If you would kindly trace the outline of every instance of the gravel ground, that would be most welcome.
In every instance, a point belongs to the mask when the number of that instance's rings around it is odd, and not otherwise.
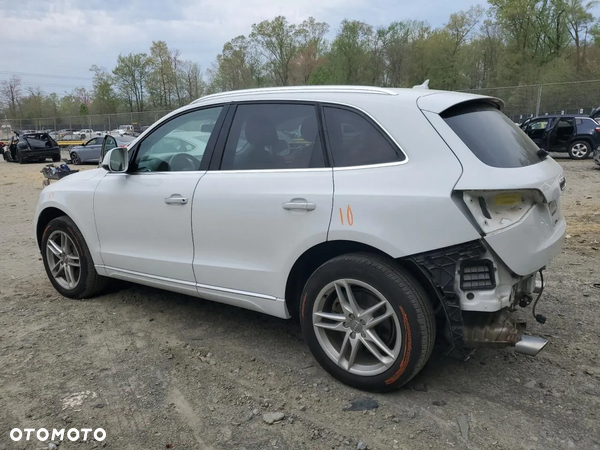
[[[36,440],[14,442],[8,437],[11,428],[104,428],[108,437],[102,442],[62,442],[59,448],[168,449],[418,449],[441,448],[474,449],[600,449],[600,172],[591,161],[560,160],[568,181],[563,206],[569,225],[565,249],[546,272],[547,288],[538,309],[549,318],[545,326],[535,323],[527,310],[530,331],[550,339],[550,343],[535,359],[515,353],[513,349],[480,350],[467,362],[454,361],[435,354],[420,375],[407,387],[391,394],[372,395],[341,385],[325,373],[308,353],[296,324],[236,308],[153,289],[122,283],[100,298],[77,302],[59,296],[47,279],[33,236],[32,218],[42,183],[41,164],[17,165],[0,161],[0,422],[0,450],[49,448]],[[372,399],[378,408],[364,411],[345,411],[351,400]]]

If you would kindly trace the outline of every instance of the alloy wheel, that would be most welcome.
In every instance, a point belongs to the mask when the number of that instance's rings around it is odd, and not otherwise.
[[[583,158],[587,155],[588,151],[588,150],[587,146],[583,143],[577,143],[573,145],[571,152],[574,157],[579,158]]]
[[[402,331],[398,317],[391,304],[377,289],[362,281],[350,279],[341,279],[330,283],[321,290],[314,304],[313,313],[313,327],[319,344],[328,357],[340,367],[353,374],[363,376],[375,376],[388,370],[395,362],[400,352],[402,344]]]
[[[58,284],[65,289],[72,290],[78,285],[81,274],[81,263],[79,253],[73,241],[65,232],[57,230],[52,233],[47,240],[46,251],[48,266],[53,277]]]

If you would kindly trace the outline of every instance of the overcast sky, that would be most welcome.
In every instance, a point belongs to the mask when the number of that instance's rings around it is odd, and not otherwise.
[[[20,72],[24,87],[39,86],[45,91],[62,94],[79,85],[91,88],[90,66],[94,64],[113,70],[118,53],[148,52],[153,40],[165,40],[170,47],[182,50],[182,58],[196,61],[206,70],[227,41],[240,34],[248,35],[252,24],[283,14],[291,22],[298,23],[310,16],[330,24],[332,36],[343,18],[361,20],[375,26],[386,25],[393,21],[410,19],[425,20],[434,26],[444,25],[451,13],[479,4],[486,5],[484,0],[238,0],[0,0],[0,22],[2,26],[0,41],[0,81],[8,78],[15,72]]]

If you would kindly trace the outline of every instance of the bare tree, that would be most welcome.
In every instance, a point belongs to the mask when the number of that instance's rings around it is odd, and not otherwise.
[[[12,119],[22,115],[21,107],[22,93],[22,88],[21,79],[15,75],[8,80],[0,82],[0,98],[2,102],[7,105],[8,113]]]

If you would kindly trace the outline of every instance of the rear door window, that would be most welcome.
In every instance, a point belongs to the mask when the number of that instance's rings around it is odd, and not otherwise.
[[[537,153],[540,149],[528,136],[505,115],[494,106],[485,104],[468,104],[451,108],[441,115],[444,120],[474,154],[479,159],[489,166],[501,168],[512,168],[528,166],[542,161]]]
[[[313,104],[262,103],[260,104],[240,104],[237,108],[230,130],[224,152],[221,170],[303,169],[324,167],[324,160],[316,108]]]

